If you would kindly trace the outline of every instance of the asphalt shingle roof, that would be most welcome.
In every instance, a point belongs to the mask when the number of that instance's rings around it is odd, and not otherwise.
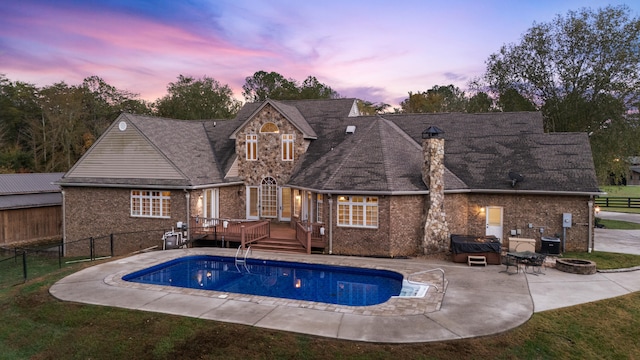
[[[386,193],[423,192],[428,190],[422,179],[422,131],[432,125],[444,130],[445,148],[445,190],[471,191],[514,190],[576,192],[599,192],[588,137],[581,133],[543,133],[542,114],[535,112],[494,113],[473,114],[453,113],[366,116],[348,117],[354,105],[354,99],[269,101],[311,139],[307,151],[298,162],[288,185],[325,192],[381,192]],[[186,121],[127,115],[145,135],[185,176],[189,185],[225,183],[224,177],[236,158],[233,134],[265,103],[250,103],[243,106],[234,120]],[[524,180],[512,188],[508,174],[511,170],[523,174]],[[346,128],[351,125],[357,127],[354,133],[346,134]]]
[[[127,114],[127,118],[158,148],[185,176],[188,180],[190,185],[197,185],[223,182],[224,175],[217,165],[205,131],[204,121],[167,119]]]

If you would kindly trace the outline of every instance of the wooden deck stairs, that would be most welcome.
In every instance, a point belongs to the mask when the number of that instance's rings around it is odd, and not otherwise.
[[[246,244],[255,250],[266,251],[275,251],[307,254],[306,248],[296,237],[296,232],[299,228],[292,228],[290,223],[270,223],[268,230],[268,237],[264,237]],[[216,247],[220,246],[226,248],[239,246],[240,240],[240,228],[238,224],[231,223],[223,229],[223,219],[215,226],[197,226],[203,223],[192,223],[192,234],[191,232],[193,246],[197,247],[202,246],[207,247],[211,246]],[[324,239],[318,233],[316,238],[311,237],[311,243],[314,251],[323,251],[326,246]]]
[[[295,237],[296,235],[295,229],[292,229],[289,224],[278,224],[272,223],[270,229],[270,238],[264,239],[252,244],[251,247],[253,250],[266,251],[273,251],[293,253],[299,253],[306,254],[306,250]]]

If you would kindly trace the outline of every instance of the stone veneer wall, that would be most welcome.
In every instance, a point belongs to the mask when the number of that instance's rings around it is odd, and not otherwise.
[[[289,121],[270,105],[266,105],[252,120],[239,130],[236,136],[236,154],[238,154],[238,169],[239,175],[247,185],[260,185],[264,177],[273,177],[279,185],[285,184],[289,179],[297,161],[304,153],[306,149],[306,144],[302,133],[295,128]],[[282,134],[295,134],[294,149],[294,161],[282,161],[281,154],[281,138]],[[258,161],[246,161],[246,134],[258,134]],[[274,123],[279,129],[279,133],[260,133],[261,126],[269,122]]]
[[[445,209],[444,202],[444,139],[438,138],[429,138],[423,140],[423,155],[424,163],[422,169],[422,176],[424,183],[429,187],[429,204],[424,225],[424,235],[422,245],[424,254],[443,252],[449,249],[449,231]]]
[[[566,251],[587,251],[590,227],[589,218],[588,196],[519,195],[493,195],[469,194],[468,233],[474,235],[484,235],[486,231],[486,224],[485,213],[480,210],[483,206],[503,206],[503,247],[508,248],[508,241],[511,229],[520,229],[522,234],[518,237],[536,239],[536,250],[540,249],[542,236],[554,236],[559,233],[561,240],[563,235],[562,220],[562,213],[572,213],[572,227],[567,229]],[[540,233],[540,227],[544,227],[544,233]],[[533,224],[533,228],[528,228],[528,224]]]
[[[110,188],[64,187],[65,254],[67,256],[90,256],[88,240],[76,241],[92,237],[96,238],[96,256],[104,256],[110,253],[108,235],[112,233],[121,233],[130,232],[130,234],[115,234],[114,239],[114,249],[115,255],[121,255],[158,245],[161,249],[163,232],[175,226],[178,221],[187,221],[185,192],[180,190],[171,190],[171,217],[166,219],[135,217],[130,216],[130,189]]]

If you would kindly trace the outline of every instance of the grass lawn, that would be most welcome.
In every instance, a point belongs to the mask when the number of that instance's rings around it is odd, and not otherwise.
[[[619,230],[640,230],[640,223],[635,223],[624,221],[606,219],[602,219],[598,218],[597,222],[599,225],[603,225],[606,229]]]
[[[58,279],[92,264],[81,263],[62,267],[52,266],[48,274],[31,279],[24,284],[0,288],[0,359],[221,359],[476,359],[480,358],[503,359],[631,359],[640,357],[640,292],[588,304],[534,314],[529,322],[518,328],[495,336],[443,342],[411,344],[377,344],[330,339],[234,324],[146,312],[58,301],[48,293],[49,287]]]
[[[640,186],[600,186],[601,190],[606,192],[608,194],[601,198],[612,197],[629,197],[636,198],[640,197]],[[602,207],[601,210],[604,211],[616,212],[631,213],[640,213],[640,208],[628,208]]]
[[[578,252],[565,252],[563,255],[564,258],[575,258],[594,261],[596,264],[597,269],[605,270],[612,269],[620,269],[640,266],[640,256],[631,254],[615,253],[593,251],[592,253]],[[640,271],[637,275],[640,276]]]
[[[601,186],[600,189],[608,194],[602,197],[640,197],[640,186]]]

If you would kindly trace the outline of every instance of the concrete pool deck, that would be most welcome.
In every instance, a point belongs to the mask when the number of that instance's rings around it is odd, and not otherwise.
[[[637,272],[599,273],[592,275],[567,274],[548,267],[544,275],[536,276],[521,273],[510,275],[503,272],[504,266],[469,267],[465,264],[421,259],[387,259],[318,255],[300,255],[266,252],[253,252],[250,257],[255,258],[395,270],[406,275],[437,268],[444,269],[446,279],[443,286],[440,270],[418,275],[411,279],[433,284],[424,298],[394,298],[383,304],[363,307],[354,307],[227,293],[125,282],[121,279],[123,275],[182,256],[201,254],[235,256],[235,250],[214,248],[193,248],[145,253],[98,264],[63,278],[50,288],[50,293],[60,300],[180,315],[339,339],[372,342],[403,343],[441,341],[497,334],[516,327],[526,322],[533,313],[622,295],[640,290],[640,277]]]

